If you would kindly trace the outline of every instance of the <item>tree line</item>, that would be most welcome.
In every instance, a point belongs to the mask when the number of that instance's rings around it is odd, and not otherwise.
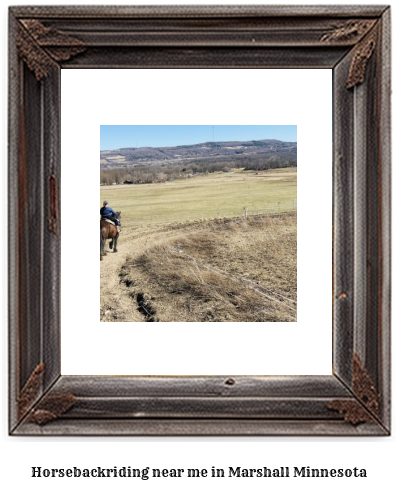
[[[296,167],[297,164],[296,153],[280,153],[269,156],[261,155],[242,155],[183,160],[171,162],[163,162],[160,164],[139,164],[131,166],[126,165],[118,167],[104,167],[100,169],[100,185],[122,184],[126,182],[133,184],[140,184],[166,182],[178,179],[190,178],[198,174],[203,174],[219,172],[226,172],[234,168],[242,168],[245,170],[263,170],[288,167]]]

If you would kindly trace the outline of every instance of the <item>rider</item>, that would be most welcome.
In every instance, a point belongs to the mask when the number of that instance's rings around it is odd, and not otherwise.
[[[102,219],[108,219],[112,221],[117,226],[121,225],[116,217],[117,214],[114,212],[112,208],[108,206],[108,201],[104,199],[103,206],[100,210],[100,214]]]

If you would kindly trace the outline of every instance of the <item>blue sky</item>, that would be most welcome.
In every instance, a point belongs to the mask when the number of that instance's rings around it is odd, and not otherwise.
[[[297,125],[178,125],[100,125],[100,131],[101,141],[99,150],[112,150],[127,147],[159,147],[194,144],[210,141],[219,141],[275,139],[284,141],[297,142]]]

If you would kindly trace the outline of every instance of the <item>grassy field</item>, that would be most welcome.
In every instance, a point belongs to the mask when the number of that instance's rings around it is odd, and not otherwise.
[[[140,309],[148,321],[230,322],[296,321],[296,212],[285,213],[236,219],[223,219],[191,224],[174,231],[166,238],[148,247],[142,254],[129,257],[123,269],[123,280],[129,285],[132,296],[136,298]]]
[[[109,186],[100,188],[101,203],[106,198],[113,209],[122,211],[122,232],[119,240],[117,253],[108,254],[101,263],[100,320],[105,321],[145,321],[168,322],[184,321],[219,322],[228,321],[241,322],[296,321],[296,234],[297,230],[296,203],[297,178],[296,168],[256,172],[237,170],[227,173],[215,173],[162,184]],[[248,216],[244,218],[244,209],[248,209]]]
[[[122,225],[127,229],[151,225],[213,218],[239,216],[243,215],[244,208],[248,209],[250,214],[257,211],[261,213],[277,211],[291,211],[296,206],[297,188],[297,177],[296,168],[281,169],[255,172],[249,171],[235,170],[229,173],[219,173],[196,176],[190,179],[178,180],[172,182],[142,185],[119,185],[100,187],[100,195],[101,203],[106,198],[113,209],[122,211]]]

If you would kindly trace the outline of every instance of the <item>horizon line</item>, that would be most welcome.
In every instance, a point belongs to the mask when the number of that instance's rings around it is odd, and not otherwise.
[[[120,147],[112,149],[108,148],[109,149],[100,149],[100,152],[109,151],[121,150],[128,149],[153,148],[165,148],[182,147],[186,147],[196,145],[200,145],[212,143],[219,143],[242,142],[249,142],[254,141],[252,142],[263,141],[274,141],[288,143],[293,143],[297,144],[297,141],[288,141],[276,139],[251,139],[249,140],[228,140],[212,141],[210,140],[203,142],[188,144],[184,144],[168,146],[145,146],[139,147],[141,146],[135,147]]]

